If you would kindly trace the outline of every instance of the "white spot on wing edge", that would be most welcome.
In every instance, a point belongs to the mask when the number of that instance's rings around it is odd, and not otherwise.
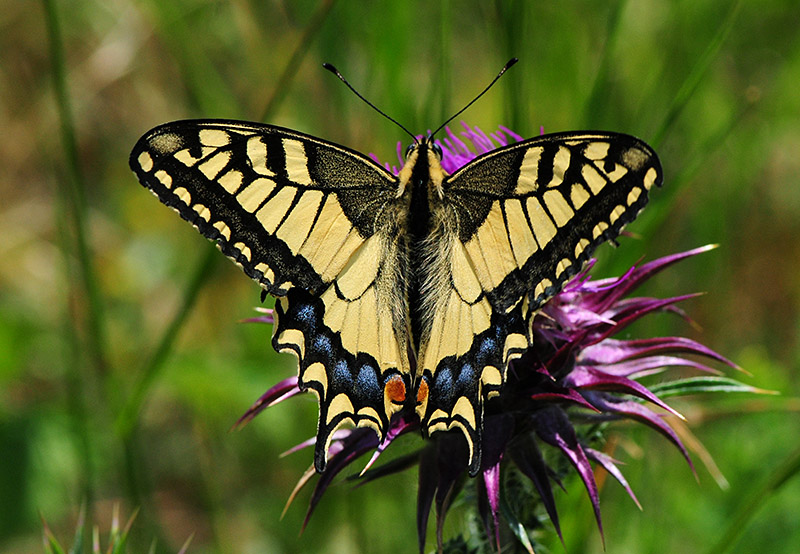
[[[179,187],[174,190],[175,195],[187,206],[191,205],[191,199],[192,199],[191,195],[187,189],[183,187]]]
[[[657,177],[657,172],[655,168],[651,166],[646,173],[643,181],[644,185],[647,190],[650,190],[655,182]]]
[[[138,156],[137,161],[143,171],[148,172],[152,171],[153,165],[153,160],[150,154],[146,151],[142,151]]]
[[[192,207],[198,214],[201,218],[207,222],[210,220],[210,211],[205,205],[197,203]]]
[[[621,205],[617,205],[612,211],[609,218],[610,223],[612,224],[622,216],[625,212],[625,207]]]
[[[157,170],[154,175],[159,181],[163,185],[168,189],[172,188],[173,183],[172,178],[170,174],[163,170]]]
[[[221,221],[216,221],[213,225],[221,234],[226,240],[230,240],[231,234],[230,229],[225,222]]]

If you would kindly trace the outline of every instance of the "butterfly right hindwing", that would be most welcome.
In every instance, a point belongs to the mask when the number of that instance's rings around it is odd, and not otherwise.
[[[428,333],[420,349],[425,385],[430,390],[429,403],[418,411],[428,432],[457,428],[465,434],[471,455],[470,472],[479,470],[483,401],[498,393],[503,384],[509,362],[522,354],[531,342],[531,323],[535,312],[576,274],[598,245],[617,236],[625,224],[632,221],[645,204],[650,187],[662,184],[661,166],[651,148],[634,137],[612,133],[563,133],[539,137],[490,152],[459,169],[442,183],[443,198],[438,221],[442,221],[437,259],[445,261],[430,289],[435,291],[436,301]]]

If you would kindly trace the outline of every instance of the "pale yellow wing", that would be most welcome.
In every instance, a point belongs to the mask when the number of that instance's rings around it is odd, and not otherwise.
[[[432,273],[430,289],[436,291],[428,330],[420,348],[420,390],[427,391],[427,399],[418,410],[428,432],[457,428],[467,437],[470,454],[470,468],[473,473],[479,470],[483,402],[498,392],[503,385],[509,362],[520,356],[530,343],[530,325],[534,312],[579,271],[597,245],[615,238],[645,205],[650,187],[661,184],[661,169],[655,153],[646,144],[630,136],[610,133],[566,133],[544,136],[509,146],[477,158],[443,181],[442,229],[437,253],[432,256],[440,267]]]
[[[211,240],[269,293],[278,297],[273,343],[277,350],[291,352],[298,356],[300,385],[319,396],[320,416],[315,464],[320,471],[324,468],[332,433],[344,423],[373,428],[382,438],[392,414],[398,409],[411,385],[406,348],[405,298],[398,310],[394,282],[399,271],[395,203],[397,179],[370,159],[352,150],[283,128],[244,122],[208,120],[174,122],[154,128],[139,140],[129,160],[141,183]]]

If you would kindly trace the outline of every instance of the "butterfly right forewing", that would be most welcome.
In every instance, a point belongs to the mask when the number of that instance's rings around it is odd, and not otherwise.
[[[576,274],[598,245],[617,236],[625,224],[632,221],[645,204],[651,187],[662,183],[660,162],[650,147],[636,138],[615,133],[575,132],[543,136],[502,148],[481,156],[452,174],[443,184],[443,204],[440,219],[447,222],[438,243],[443,266],[435,286],[437,302],[431,312],[430,332],[420,351],[426,387],[430,389],[429,403],[419,411],[428,432],[457,428],[465,434],[471,454],[471,472],[478,471],[483,400],[498,393],[504,382],[508,363],[529,347],[531,320],[536,311]]]

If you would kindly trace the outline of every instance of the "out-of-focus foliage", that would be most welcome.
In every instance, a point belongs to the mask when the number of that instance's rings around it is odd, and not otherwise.
[[[621,271],[645,254],[650,258],[709,243],[722,247],[652,281],[646,293],[669,295],[699,289],[709,293],[685,306],[700,326],[693,336],[735,361],[752,374],[747,384],[783,393],[775,397],[671,401],[688,419],[684,441],[696,436],[710,452],[729,485],[724,489],[697,456],[699,485],[663,438],[625,428],[609,446],[645,509],[640,513],[620,487],[608,486],[601,498],[608,552],[711,552],[743,510],[750,512],[732,546],[734,552],[793,552],[799,542],[800,484],[791,470],[779,480],[799,436],[800,222],[800,9],[794,0],[739,2],[633,0],[610,2],[396,2],[149,0],[0,2],[0,413],[0,550],[13,553],[41,551],[41,513],[60,542],[69,544],[81,502],[106,534],[114,502],[123,503],[123,519],[140,507],[130,551],[146,551],[153,536],[159,538],[157,552],[174,552],[194,533],[190,552],[311,552],[412,551],[415,546],[415,483],[403,475],[355,489],[346,484],[330,489],[306,532],[298,538],[305,502],[298,502],[279,520],[284,501],[311,459],[306,451],[279,459],[278,454],[314,432],[317,404],[311,399],[276,407],[233,434],[228,428],[269,385],[295,371],[292,358],[273,354],[265,326],[237,325],[258,302],[259,289],[177,217],[143,190],[128,169],[127,155],[139,135],[161,122],[188,117],[237,117],[287,126],[390,159],[404,134],[359,101],[320,66],[325,60],[336,65],[363,94],[416,133],[434,128],[482,89],[512,55],[522,60],[463,118],[488,130],[502,124],[527,137],[545,131],[597,128],[632,133],[655,143],[665,168],[665,183],[619,248],[602,247],[596,277]],[[582,494],[556,494],[568,552],[603,552],[588,502]],[[639,335],[671,334],[682,322],[667,316],[634,331]],[[542,541],[558,551],[554,535]],[[446,527],[459,525],[455,510]]]

